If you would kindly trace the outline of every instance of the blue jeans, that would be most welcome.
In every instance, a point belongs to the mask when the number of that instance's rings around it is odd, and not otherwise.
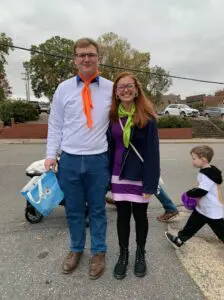
[[[156,194],[155,195],[158,200],[159,200],[163,207],[166,213],[167,212],[173,212],[177,211],[177,207],[176,206],[169,197],[167,193],[161,188],[161,187],[160,185],[158,193]]]
[[[65,211],[67,219],[70,236],[70,247],[72,252],[83,252],[85,247],[86,237],[85,216],[86,202],[88,205],[89,219],[91,242],[91,253],[93,254],[101,252],[106,252],[106,237],[107,221],[105,205],[105,196],[107,191],[109,180],[109,168],[108,153],[104,153],[95,155],[73,155],[63,152],[59,161],[58,178],[59,183],[65,195]]]

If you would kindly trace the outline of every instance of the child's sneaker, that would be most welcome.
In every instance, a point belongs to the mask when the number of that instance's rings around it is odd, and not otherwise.
[[[181,247],[184,243],[176,236],[175,236],[168,232],[165,232],[165,235],[167,239],[173,246],[173,247],[177,249]]]

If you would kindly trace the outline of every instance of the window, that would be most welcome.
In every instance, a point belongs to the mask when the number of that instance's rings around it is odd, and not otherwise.
[[[180,108],[189,108],[189,106],[184,104],[180,105]]]

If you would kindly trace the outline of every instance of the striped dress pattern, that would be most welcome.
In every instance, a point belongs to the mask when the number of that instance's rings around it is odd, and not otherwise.
[[[114,201],[126,201],[140,203],[148,203],[150,199],[144,199],[142,195],[143,193],[143,186],[142,181],[135,181],[131,180],[119,179],[120,171],[121,173],[122,157],[123,152],[124,154],[125,147],[123,141],[123,131],[118,121],[112,124],[112,137],[115,142],[115,153],[113,169],[112,174],[111,189],[112,187],[112,194]],[[124,127],[128,118],[123,118],[121,120]]]

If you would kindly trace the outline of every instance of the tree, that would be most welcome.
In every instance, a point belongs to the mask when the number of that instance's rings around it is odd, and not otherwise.
[[[147,87],[149,91],[150,97],[153,101],[156,106],[160,106],[159,105],[161,101],[161,97],[163,93],[167,92],[172,83],[172,79],[166,75],[170,75],[164,69],[158,66],[156,66],[150,69],[151,75],[150,73],[149,80],[148,87]]]
[[[191,106],[192,108],[197,109],[201,112],[202,110],[203,112],[204,106],[203,102],[198,102],[200,103],[194,102],[196,103],[192,103]]]
[[[148,83],[148,74],[143,72],[149,72],[150,52],[140,52],[132,48],[130,44],[126,39],[122,39],[116,34],[111,32],[104,34],[98,38],[98,42],[100,46],[100,63],[104,65],[113,66],[119,68],[104,67],[103,65],[100,69],[102,77],[103,76],[110,80],[114,81],[116,77],[119,73],[128,69],[140,69],[143,71],[142,73],[138,72],[133,72],[137,77],[141,83],[145,91]]]
[[[42,96],[45,96],[51,101],[54,93],[59,83],[73,75],[72,49],[74,44],[74,41],[56,36],[49,39],[43,43],[37,46],[33,45],[31,47],[31,57],[30,61],[24,62],[24,68],[28,71],[30,76],[32,89],[36,97],[39,98]],[[47,53],[56,54],[52,55],[43,54],[35,52],[35,51],[39,51]],[[61,56],[63,57],[57,57],[57,55]]]
[[[0,101],[5,99],[12,94],[12,91],[10,86],[8,82],[5,70],[5,65],[7,64],[6,55],[9,55],[9,51],[14,49],[12,48],[13,44],[12,39],[9,37],[4,33],[0,33]]]
[[[120,38],[117,34],[110,32],[103,35],[99,37],[98,42],[100,46],[100,53],[101,51],[100,60],[101,64],[105,65],[118,67],[119,68],[100,67],[101,75],[113,81],[117,75],[117,74],[121,72],[123,68],[127,70],[138,70],[133,72],[139,80],[146,95],[150,97],[152,101],[157,103],[160,99],[162,94],[167,91],[172,82],[170,78],[167,77],[168,73],[162,68],[157,66],[150,68],[150,52],[141,52],[131,47],[131,44],[125,39]],[[150,75],[151,72],[156,74]]]
[[[215,96],[223,96],[224,98],[224,88],[223,90],[219,90],[215,92]]]
[[[152,101],[155,96],[152,92],[156,92],[156,96],[160,96],[162,92],[166,91],[172,82],[162,75],[169,74],[159,66],[151,69],[158,73],[158,79],[154,76],[149,75],[150,71],[149,63],[150,63],[150,52],[141,52],[131,47],[130,43],[125,39],[120,38],[117,34],[111,32],[102,35],[97,39],[100,47],[100,63],[107,66],[100,66],[100,72],[102,76],[114,81],[115,77],[124,69],[140,70],[138,71],[133,71],[140,82],[147,96],[152,96]],[[24,65],[25,69],[29,71],[33,91],[36,97],[45,96],[51,100],[54,92],[58,84],[62,81],[69,78],[73,75],[73,64],[72,59],[66,58],[62,58],[46,55],[48,54],[35,53],[35,51],[39,51],[72,58],[72,50],[74,43],[73,41],[57,36],[56,35],[38,46],[32,46],[31,58],[29,62],[25,62]],[[151,80],[153,83],[153,91],[149,89]]]

